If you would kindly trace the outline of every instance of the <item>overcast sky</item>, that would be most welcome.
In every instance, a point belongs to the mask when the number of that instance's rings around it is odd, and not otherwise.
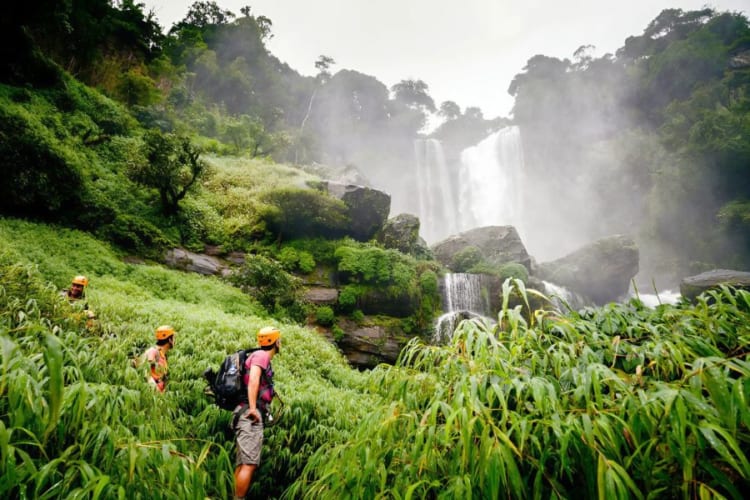
[[[628,36],[641,34],[647,25],[665,8],[695,10],[707,5],[721,11],[739,11],[748,16],[750,0],[680,0],[676,1],[652,0],[578,0],[571,2],[554,0],[216,0],[219,6],[239,15],[241,6],[250,5],[253,16],[263,15],[271,19],[273,37],[268,44],[270,52],[304,75],[315,75],[314,63],[321,54],[332,57],[337,62],[330,70],[352,69],[375,77],[389,87],[403,79],[420,79],[428,84],[430,93],[437,105],[446,100],[455,101],[463,110],[468,106],[479,106],[487,118],[508,115],[514,101],[506,91],[514,75],[522,71],[528,59],[537,54],[569,59],[580,45],[594,45],[596,57],[618,50]],[[149,9],[153,9],[160,24],[167,29],[184,17],[193,0],[142,0]]]

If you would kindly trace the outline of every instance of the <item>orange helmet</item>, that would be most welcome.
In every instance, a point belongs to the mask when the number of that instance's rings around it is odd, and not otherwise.
[[[275,327],[271,326],[267,326],[260,329],[257,334],[257,340],[259,345],[263,347],[270,346],[274,344],[280,337],[281,334],[279,329]]]
[[[168,325],[164,325],[157,328],[155,334],[157,340],[162,340],[166,339],[175,334],[173,327]]]
[[[85,287],[88,283],[88,279],[87,277],[82,275],[77,275],[79,276],[75,276],[72,280],[72,284],[77,284]]]

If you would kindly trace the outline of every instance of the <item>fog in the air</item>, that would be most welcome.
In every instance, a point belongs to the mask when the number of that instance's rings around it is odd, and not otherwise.
[[[317,2],[258,1],[251,4],[253,14],[267,16],[273,23],[267,46],[272,55],[315,82],[283,119],[299,125],[299,133],[315,136],[304,153],[295,152],[294,162],[337,166],[343,179],[381,189],[392,195],[392,216],[405,212],[420,216],[422,237],[431,244],[458,232],[484,225],[515,225],[529,251],[538,262],[558,258],[598,239],[615,233],[635,237],[641,251],[641,280],[659,279],[664,286],[674,283],[676,270],[702,258],[695,244],[704,231],[717,247],[730,252],[734,243],[712,233],[716,214],[727,199],[727,189],[697,157],[678,154],[679,117],[687,114],[670,103],[688,99],[694,87],[712,77],[713,66],[682,55],[663,55],[660,43],[678,35],[685,20],[662,12],[686,12],[703,8],[703,2],[587,2],[573,6],[549,1],[515,2],[342,2],[332,0]],[[165,26],[177,21],[188,6],[153,0],[146,2]],[[719,11],[746,10],[746,1],[722,1],[713,6]],[[312,64],[324,55],[331,59],[324,71]],[[220,6],[239,12],[240,1],[219,2]]]

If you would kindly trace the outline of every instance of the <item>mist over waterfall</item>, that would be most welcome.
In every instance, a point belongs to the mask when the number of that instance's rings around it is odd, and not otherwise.
[[[441,143],[435,139],[419,140],[415,142],[418,208],[417,213],[421,223],[420,234],[430,245],[449,236],[477,227],[493,225],[514,225],[523,239],[524,235],[522,219],[523,211],[522,198],[523,157],[519,127],[512,126],[504,128],[492,134],[477,144],[462,151],[457,165],[448,165]]]
[[[458,229],[458,216],[459,210],[454,191],[455,179],[452,179],[445,158],[442,146],[438,140],[434,139],[415,140],[415,154],[417,163],[418,199],[418,215],[421,226],[420,234],[428,243],[433,243],[447,236],[455,233]]]

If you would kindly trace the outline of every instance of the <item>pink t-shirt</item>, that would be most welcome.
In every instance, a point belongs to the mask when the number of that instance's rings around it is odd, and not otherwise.
[[[261,375],[258,395],[259,403],[264,404],[270,404],[273,398],[273,390],[272,383],[273,371],[271,365],[270,352],[263,350],[258,350],[251,353],[247,358],[245,362],[246,372],[244,376],[244,382],[246,386],[249,382],[249,376],[250,370],[253,365],[259,366],[264,373]]]

